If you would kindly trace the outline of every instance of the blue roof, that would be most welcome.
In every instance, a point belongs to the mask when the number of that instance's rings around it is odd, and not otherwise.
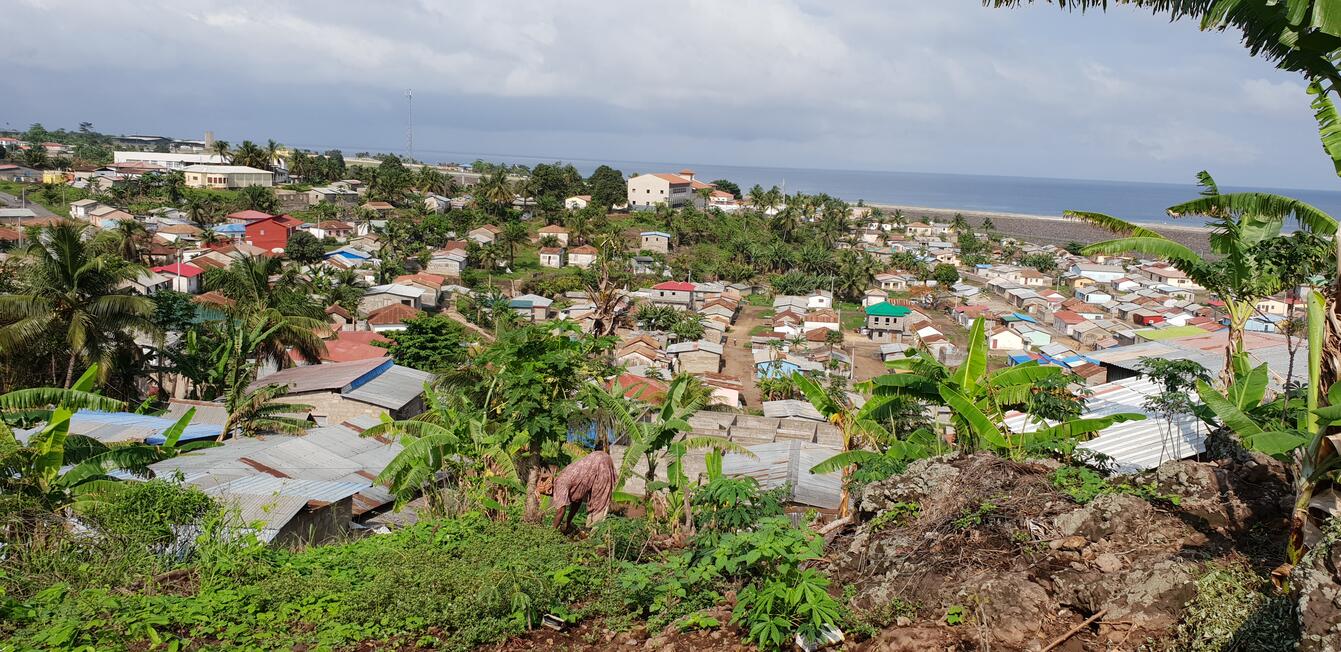
[[[215,226],[213,230],[217,233],[236,234],[241,233],[245,233],[245,224],[226,223]]]
[[[511,299],[508,304],[510,308],[532,308],[533,304],[531,300],[525,299]]]
[[[993,267],[991,264],[982,263],[984,264],[977,264],[976,263],[975,268],[982,269],[989,269]]]
[[[667,233],[659,231],[645,231],[640,234],[643,236],[653,235],[660,236],[670,239],[672,236]]]
[[[154,432],[143,438],[145,442],[151,444],[163,444],[166,439],[161,433],[169,428],[175,423],[176,419],[124,412],[113,413],[88,410],[81,410],[75,413],[73,420],[79,423],[79,430],[88,430],[85,426],[95,424],[101,429],[148,432]],[[215,424],[193,424],[186,427],[179,439],[181,442],[218,438],[223,426]]]
[[[1037,323],[1035,319],[1028,315],[1017,312],[1011,314],[1015,319],[1019,321],[1023,321],[1027,323]]]
[[[1026,353],[1015,353],[1009,354],[1009,358],[1013,364],[1024,364],[1035,359]]]

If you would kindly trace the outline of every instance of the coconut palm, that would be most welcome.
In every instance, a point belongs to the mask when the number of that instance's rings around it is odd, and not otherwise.
[[[211,148],[212,152],[221,157],[224,163],[230,163],[232,159],[231,147],[229,141],[217,140],[212,143]]]
[[[306,433],[309,422],[293,415],[312,410],[312,406],[299,403],[280,400],[288,393],[288,386],[272,385],[252,386],[244,373],[236,379],[234,386],[224,395],[224,403],[228,416],[222,428],[218,441],[228,438],[253,437],[264,434],[280,434],[301,435]]]
[[[504,169],[500,168],[482,177],[473,192],[476,202],[482,204],[487,211],[495,215],[501,215],[511,206],[516,196],[516,188]]]
[[[503,225],[502,230],[498,237],[498,242],[507,248],[509,265],[514,267],[516,258],[516,251],[517,245],[524,244],[529,242],[529,231],[524,223],[516,221],[512,221]]]
[[[283,146],[278,143],[273,139],[269,139],[263,149],[265,164],[261,169],[273,171],[277,168],[279,163],[283,158]]]
[[[292,349],[309,361],[316,362],[325,351],[324,345],[315,332],[325,326],[323,307],[313,302],[311,289],[299,281],[277,284],[272,281],[283,271],[282,260],[275,258],[246,256],[236,261],[227,268],[207,271],[205,278],[205,288],[219,292],[232,301],[232,305],[220,306],[227,318],[222,327],[241,333],[253,333],[249,336],[238,335],[235,355],[269,361],[280,367],[288,363],[288,351]]]
[[[231,159],[231,163],[235,165],[246,166],[262,169],[268,169],[268,165],[266,162],[266,150],[249,140],[244,140],[233,153]]]
[[[153,312],[153,303],[145,297],[134,296],[119,288],[121,284],[136,278],[143,268],[110,255],[98,255],[88,246],[91,230],[87,225],[66,221],[42,230],[37,239],[28,248],[26,254],[31,263],[27,294],[0,295],[0,317],[12,320],[0,330],[0,348],[36,347],[50,336],[56,336],[67,349],[63,387],[69,388],[74,381],[76,368],[81,362],[88,365],[110,361],[119,339],[126,335],[151,334],[156,330],[149,319]]]
[[[1212,177],[1204,171],[1198,175],[1203,197],[1168,208],[1170,216],[1199,215],[1208,217],[1210,250],[1220,258],[1207,260],[1186,246],[1156,232],[1105,214],[1081,211],[1066,211],[1066,215],[1111,231],[1123,237],[1090,245],[1081,250],[1085,254],[1119,254],[1133,251],[1166,259],[1195,282],[1215,293],[1224,304],[1230,326],[1225,358],[1225,372],[1229,373],[1234,355],[1243,352],[1244,328],[1260,300],[1281,290],[1279,279],[1264,273],[1253,248],[1264,241],[1276,237],[1287,219],[1294,218],[1301,228],[1325,236],[1335,236],[1337,221],[1324,212],[1301,201],[1273,194],[1255,192],[1221,193]]]

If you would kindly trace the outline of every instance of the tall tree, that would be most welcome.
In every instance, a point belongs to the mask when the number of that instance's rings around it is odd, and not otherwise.
[[[0,348],[35,346],[50,335],[57,334],[66,350],[64,381],[62,387],[70,388],[80,363],[87,365],[109,362],[120,338],[140,333],[152,334],[155,330],[150,320],[154,307],[148,298],[131,295],[119,287],[142,272],[143,268],[107,254],[95,254],[88,245],[91,232],[90,226],[66,221],[42,230],[26,252],[29,262],[26,293],[0,296],[0,317],[11,321],[0,330]]]

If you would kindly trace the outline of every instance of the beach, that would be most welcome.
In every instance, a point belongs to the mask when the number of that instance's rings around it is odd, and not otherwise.
[[[1063,245],[1072,241],[1087,244],[1115,238],[1111,232],[1065,217],[973,210],[962,210],[879,204],[866,204],[871,207],[878,207],[888,213],[899,209],[909,221],[919,220],[949,223],[956,213],[962,214],[969,223],[978,229],[986,218],[992,219],[995,233],[1033,243]],[[1208,230],[1203,226],[1168,224],[1152,224],[1143,221],[1139,226],[1156,231],[1202,254],[1209,253]]]

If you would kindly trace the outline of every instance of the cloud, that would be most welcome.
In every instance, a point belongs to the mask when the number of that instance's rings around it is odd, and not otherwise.
[[[1241,87],[1245,100],[1250,107],[1262,112],[1271,113],[1298,113],[1306,104],[1306,95],[1304,85],[1287,80],[1275,82],[1265,79],[1255,78],[1241,81]]]

